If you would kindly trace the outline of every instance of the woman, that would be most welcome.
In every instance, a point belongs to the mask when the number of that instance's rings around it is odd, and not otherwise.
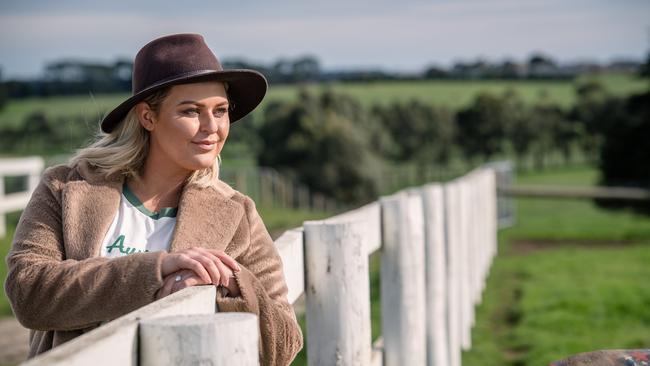
[[[224,70],[199,34],[178,34],[157,39],[144,46],[135,57],[133,76],[133,95],[108,114],[100,124],[104,134],[98,141],[77,153],[68,166],[58,166],[47,170],[21,217],[7,261],[9,270],[5,288],[16,317],[25,327],[30,328],[30,357],[48,350],[104,323],[188,286],[211,284],[221,287],[216,300],[219,311],[238,311],[256,313],[259,317],[261,341],[260,362],[269,365],[288,364],[302,347],[302,336],[292,309],[286,298],[287,291],[279,255],[251,199],[218,180],[218,157],[228,135],[230,125],[254,109],[265,95],[267,83],[263,76],[254,70]]]

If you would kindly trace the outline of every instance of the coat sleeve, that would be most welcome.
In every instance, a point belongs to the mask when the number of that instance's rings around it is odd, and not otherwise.
[[[99,257],[82,260],[65,259],[62,230],[61,183],[61,169],[51,169],[45,173],[22,214],[15,233],[11,250],[6,258],[8,273],[5,283],[5,291],[15,315],[23,326],[36,330],[68,330],[81,329],[113,319],[154,301],[155,293],[162,284],[160,269],[163,253],[159,252],[134,254],[113,259]]]
[[[234,275],[241,291],[240,297],[225,297],[218,292],[217,299],[217,306],[219,311],[230,312],[249,312],[258,315],[260,330],[260,360],[262,365],[289,365],[303,346],[303,337],[293,309],[287,298],[287,290],[281,259],[275,245],[256,210],[253,202],[250,198],[246,198],[246,217],[248,221],[250,230],[250,244],[247,250],[236,259],[241,267],[241,271]]]

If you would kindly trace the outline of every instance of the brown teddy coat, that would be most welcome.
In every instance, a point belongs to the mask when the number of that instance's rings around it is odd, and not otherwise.
[[[7,260],[8,270],[5,289],[15,315],[23,326],[30,328],[30,358],[95,328],[105,321],[109,321],[154,301],[155,293],[163,284],[160,266],[165,252],[139,253],[113,259],[99,257],[101,242],[118,209],[124,178],[106,180],[85,164],[74,168],[59,166],[47,169],[20,219]],[[242,296],[231,298],[218,295],[216,301],[220,312],[250,312],[259,316],[261,342],[260,359],[262,365],[288,365],[302,347],[303,339],[292,308],[287,299],[287,290],[280,257],[251,199],[220,181],[215,187],[203,188],[189,184],[183,190],[178,207],[177,220],[170,247],[170,252],[200,246],[223,250],[240,263],[242,270],[235,275]]]

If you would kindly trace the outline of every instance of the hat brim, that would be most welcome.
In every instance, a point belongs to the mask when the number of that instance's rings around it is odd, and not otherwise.
[[[243,69],[230,69],[221,71],[213,70],[194,71],[190,73],[182,74],[169,79],[162,80],[131,96],[107,114],[101,122],[101,128],[104,133],[111,133],[134,106],[157,91],[169,86],[183,84],[206,81],[220,81],[228,83],[228,94],[230,103],[233,104],[229,114],[231,123],[238,121],[256,108],[262,101],[266,93],[268,85],[264,76],[255,70]]]

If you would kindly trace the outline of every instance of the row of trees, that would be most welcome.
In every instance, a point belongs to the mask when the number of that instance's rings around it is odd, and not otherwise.
[[[601,152],[603,168],[612,175],[604,183],[631,185],[640,176],[650,187],[649,170],[644,165],[630,166],[635,161],[642,161],[643,152],[627,153],[620,149],[647,146],[640,139],[647,137],[648,120],[647,95],[626,99],[611,97],[601,85],[592,83],[580,86],[576,105],[568,110],[544,101],[531,105],[525,104],[513,90],[499,95],[484,93],[477,96],[471,104],[457,112],[416,101],[366,107],[353,98],[327,91],[317,95],[303,90],[294,102],[274,102],[267,106],[262,119],[237,122],[231,131],[231,143],[242,145],[257,158],[260,165],[272,167],[294,177],[312,189],[346,202],[363,201],[375,198],[383,167],[408,164],[423,168],[434,165],[445,166],[458,159],[475,164],[501,157],[512,157],[521,160],[533,157],[537,168],[542,169],[549,154],[563,155],[567,162],[576,150],[596,159]],[[50,117],[41,112],[34,112],[21,123],[0,127],[0,145],[4,153],[51,154],[69,152],[86,143],[96,129],[98,119]]]
[[[386,166],[413,165],[423,168],[430,166],[446,166],[456,159],[476,164],[507,155],[521,160],[533,157],[537,168],[543,169],[545,158],[551,154],[561,154],[568,161],[576,150],[595,158],[600,154],[605,176],[604,184],[633,185],[636,181],[650,186],[650,171],[644,163],[650,158],[645,140],[649,127],[647,94],[626,99],[611,97],[599,84],[588,84],[578,88],[578,101],[574,107],[567,110],[543,101],[528,106],[512,91],[497,95],[486,93],[478,95],[470,105],[454,113],[448,109],[414,101],[366,107],[353,98],[328,91],[318,95],[305,91],[294,102],[273,102],[265,108],[264,118],[256,121],[251,117],[236,124],[231,131],[231,144],[239,144],[256,157],[260,165],[272,167],[294,177],[314,190],[346,202],[364,201],[375,198],[381,173]],[[98,119],[50,117],[41,112],[34,112],[21,123],[0,127],[0,145],[4,153],[52,154],[69,152],[86,143],[96,129]]]
[[[423,72],[399,73],[376,69],[340,70],[327,71],[323,70],[318,59],[310,55],[301,56],[294,58],[281,58],[271,63],[256,63],[241,59],[226,59],[223,63],[225,68],[250,68],[261,71],[272,84],[332,81],[418,80],[423,79],[568,79],[584,73],[610,70],[618,72],[636,72],[642,63],[633,60],[612,62],[609,66],[593,63],[560,64],[550,56],[537,52],[524,61],[509,59],[499,62],[490,62],[484,59],[478,59],[474,61],[458,61],[450,67],[429,66]],[[126,59],[118,59],[113,62],[92,62],[76,59],[63,59],[46,64],[42,76],[33,80],[5,80],[0,87],[5,89],[10,97],[19,98],[31,96],[74,95],[93,93],[130,92],[133,61]]]
[[[256,123],[243,123],[232,130],[233,136],[258,136],[253,145],[260,165],[273,167],[293,176],[314,189],[347,202],[374,198],[382,175],[377,174],[381,167],[408,164],[423,168],[433,165],[444,166],[456,159],[477,164],[494,158],[510,156],[520,160],[534,158],[536,168],[544,168],[546,157],[552,154],[563,156],[568,162],[577,151],[597,161],[601,155],[604,167],[612,164],[618,166],[630,157],[619,154],[610,158],[613,145],[648,151],[648,144],[637,143],[623,132],[621,120],[626,118],[647,129],[650,121],[638,111],[643,102],[612,97],[600,84],[590,83],[577,89],[578,101],[572,108],[565,109],[544,100],[529,106],[512,91],[497,95],[486,93],[478,95],[471,104],[455,113],[447,109],[415,101],[363,108],[359,102],[349,97],[328,92],[317,96],[303,91],[296,102],[276,102],[267,108],[264,119]],[[650,181],[638,181],[639,174],[626,181],[604,179],[604,183],[640,183],[650,185]],[[633,175],[634,169],[642,169],[640,164],[637,168],[622,168],[626,173]],[[637,140],[648,135],[635,130]]]

